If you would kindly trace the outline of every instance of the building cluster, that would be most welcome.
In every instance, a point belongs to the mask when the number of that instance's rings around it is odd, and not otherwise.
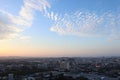
[[[82,58],[76,57],[71,58],[65,57],[61,57],[63,58],[14,58],[0,59],[0,80],[120,80],[120,57],[100,57],[94,58],[96,57],[91,58],[87,57]]]

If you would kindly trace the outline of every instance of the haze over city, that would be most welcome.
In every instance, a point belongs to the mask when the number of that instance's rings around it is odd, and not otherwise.
[[[120,0],[1,0],[0,3],[0,56],[16,56],[35,57],[89,57],[110,56],[120,56]]]

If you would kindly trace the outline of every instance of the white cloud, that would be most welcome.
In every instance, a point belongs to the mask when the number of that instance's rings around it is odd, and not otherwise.
[[[1,13],[0,20],[0,39],[2,39],[9,38],[7,39],[13,38],[18,35],[18,33],[22,31],[23,30],[19,27],[16,27],[16,25],[11,23],[9,18],[4,16],[7,16]]]
[[[47,11],[47,8],[50,8],[50,4],[45,0],[24,0],[24,5],[23,5],[21,10],[20,13],[19,13],[22,18],[26,20],[31,21],[33,20],[35,10],[42,11],[43,12]]]
[[[54,21],[57,21],[58,19],[58,14],[52,11],[51,12],[45,11],[45,14],[44,15],[50,19]]]
[[[0,10],[0,39],[13,38],[17,36],[18,36],[18,34],[26,29],[26,28],[31,26],[34,18],[34,14],[36,10],[44,13],[48,10],[46,9],[51,7],[49,3],[45,0],[24,0],[24,4],[21,8],[21,10],[20,10],[18,15],[16,16],[13,15],[3,10]],[[4,19],[4,18],[6,18],[5,22]]]
[[[20,38],[20,39],[25,40],[29,40],[30,38],[30,36],[23,36],[21,37]]]
[[[110,37],[108,36],[114,35],[118,37],[120,37],[120,14],[117,14],[115,15],[111,13],[107,13],[107,12],[100,15],[96,14],[97,13],[87,12],[82,11],[78,11],[72,14],[64,14],[63,17],[62,17],[56,21],[55,22],[53,26],[52,26],[50,30],[54,32],[56,32],[63,35],[69,35],[84,36],[82,37],[87,36],[105,36]]]
[[[50,4],[45,0],[24,0],[24,2],[23,6],[22,6],[20,11],[19,11],[17,16],[16,16],[4,11],[5,10],[0,10],[0,35],[0,39],[10,38],[14,38],[14,37],[18,36],[19,33],[23,31],[27,28],[31,26],[33,21],[35,12],[38,11],[42,12],[45,16],[54,21],[54,25],[50,28],[51,31],[56,32],[63,35],[68,35],[83,36],[105,36],[109,37],[109,36],[113,38],[118,39],[120,38],[120,14],[105,13],[101,14],[98,15],[98,14],[90,12],[78,11],[72,14],[65,14],[61,16],[61,15],[52,11],[49,11],[48,8],[51,8]],[[4,19],[4,18],[6,18],[5,22]],[[1,17],[1,16],[5,15],[3,16],[5,17]]]

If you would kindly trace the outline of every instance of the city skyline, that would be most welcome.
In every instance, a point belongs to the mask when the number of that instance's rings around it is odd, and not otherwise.
[[[89,57],[110,56],[120,56],[120,4],[119,6],[120,2],[119,0],[113,1],[115,0],[90,0],[92,1],[86,0],[73,0],[75,1],[69,0],[70,1],[64,0],[8,0],[10,1],[5,0],[1,0],[0,7],[0,56],[21,56],[42,57]]]

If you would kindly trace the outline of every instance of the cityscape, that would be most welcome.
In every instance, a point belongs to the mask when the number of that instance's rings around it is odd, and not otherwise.
[[[0,0],[0,80],[120,80],[120,0]]]
[[[7,57],[5,58],[1,58],[0,61],[0,80],[120,80],[120,57],[84,57],[68,57],[50,58],[34,58],[16,57]]]

